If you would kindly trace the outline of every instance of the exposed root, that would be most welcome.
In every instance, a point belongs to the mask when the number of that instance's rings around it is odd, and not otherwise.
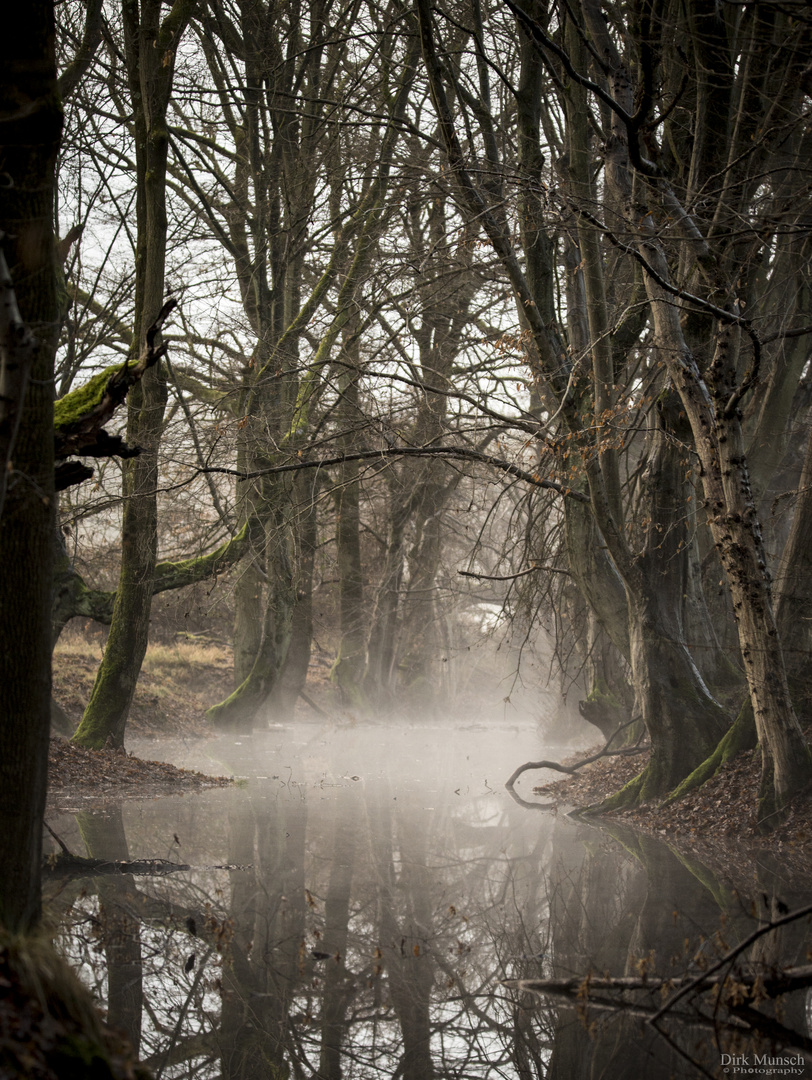
[[[642,794],[648,775],[649,765],[643,771],[631,780],[618,792],[598,804],[584,808],[578,811],[579,814],[588,815],[597,815],[617,810],[628,809],[639,805],[642,800]]]
[[[699,787],[716,774],[723,764],[740,753],[753,749],[757,742],[752,703],[749,696],[743,704],[735,721],[710,756],[688,775],[664,800],[663,806],[667,806],[683,797],[690,791]]]

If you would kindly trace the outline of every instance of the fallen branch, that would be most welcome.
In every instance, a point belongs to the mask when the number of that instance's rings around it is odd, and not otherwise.
[[[529,770],[548,769],[571,775],[575,774],[579,769],[603,757],[620,756],[631,756],[644,752],[649,747],[637,745],[612,751],[608,749],[620,732],[637,721],[631,720],[619,726],[607,741],[600,751],[569,766],[546,760],[534,762],[527,762],[517,768],[505,783],[505,787],[510,790],[520,775]]]
[[[571,977],[566,979],[502,980],[504,986],[538,993],[577,997],[587,1001],[591,992],[616,991],[620,992],[641,991],[658,994],[668,990],[703,991],[730,981],[749,989],[756,986],[771,998],[812,986],[812,964],[794,966],[781,970],[768,969],[769,973],[747,972],[719,973],[717,965],[696,976],[667,977],[650,975],[617,977],[592,975]],[[659,1013],[652,1014],[652,1020],[659,1018]]]
[[[164,859],[125,861],[115,861],[77,856],[70,854],[45,857],[44,873],[54,877],[71,876],[95,876],[125,874],[146,875],[163,875],[191,869],[190,865],[177,863]]]
[[[578,990],[548,988],[540,985],[546,980],[503,980],[500,984],[509,989],[563,998],[578,1007],[615,1013],[623,1011],[624,1016],[629,1016],[651,1022],[656,1007],[638,1002],[632,1003],[608,997],[584,996],[585,979],[573,980],[578,984]],[[719,1025],[715,1019],[699,1013],[676,1013],[673,1018],[687,1024],[716,1031]],[[735,1017],[730,1024],[746,1032],[749,1028],[748,1022]]]
[[[812,1039],[761,1012],[750,1003],[735,998],[745,991],[772,999],[812,987],[812,965],[807,964],[765,974],[742,972],[719,974],[711,969],[695,977],[666,978],[657,976],[619,977],[586,975],[567,979],[502,980],[501,985],[511,989],[562,998],[582,1008],[614,1012],[642,1019],[664,1037],[669,1037],[659,1024],[663,1018],[663,1009],[639,1000],[631,1001],[607,995],[640,992],[659,995],[675,987],[680,990],[668,1006],[692,990],[723,993],[726,988],[731,991],[731,1000],[719,1002],[727,1013],[724,1024],[738,1030],[756,1032],[768,1036],[784,1046],[797,1048],[808,1054],[812,1051]],[[671,1019],[690,1025],[719,1030],[718,1005],[712,1017],[700,1012],[670,1011]]]
[[[755,930],[701,975],[689,981],[683,986],[665,1002],[652,1019],[652,1023],[666,1014],[680,1000],[701,984],[704,979],[714,974],[726,965],[731,964],[738,955],[761,937],[775,929],[786,925],[800,918],[812,914],[812,904],[790,912],[778,919],[772,920]]]

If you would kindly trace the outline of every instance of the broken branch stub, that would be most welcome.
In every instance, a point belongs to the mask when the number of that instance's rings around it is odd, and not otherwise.
[[[129,458],[139,455],[141,448],[129,446],[122,436],[108,433],[104,427],[125,399],[129,391],[167,351],[168,342],[155,343],[166,320],[177,305],[175,298],[166,302],[147,331],[145,345],[137,363],[132,366],[129,362],[106,369],[55,403],[55,456],[59,462],[71,456],[118,457]],[[57,466],[57,481],[65,488],[86,478],[89,474]]]

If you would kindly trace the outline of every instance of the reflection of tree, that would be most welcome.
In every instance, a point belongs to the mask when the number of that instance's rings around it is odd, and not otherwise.
[[[565,1080],[586,1076],[696,1075],[682,1055],[718,1061],[712,1016],[681,1002],[692,1025],[669,1024],[670,1046],[631,1012],[638,990],[619,995],[626,1013],[614,1021],[575,995],[568,1002],[500,988],[501,980],[581,979],[589,971],[640,980],[648,970],[673,976],[700,971],[794,901],[778,866],[764,870],[753,910],[697,860],[629,831],[573,827],[489,794],[451,806],[426,806],[436,797],[380,782],[366,789],[355,783],[319,792],[268,782],[228,794],[230,810],[216,819],[201,799],[193,815],[206,829],[205,859],[228,867],[198,867],[167,877],[96,877],[88,887],[100,900],[78,898],[76,915],[97,928],[100,950],[81,954],[103,988],[102,962],[109,964],[110,1020],[137,1034],[139,978],[145,998],[141,1046],[149,1064],[166,1075],[229,1080],[369,1080],[387,1075],[409,1080],[443,1076],[466,1080],[487,1074]],[[799,923],[747,948],[736,963],[752,970],[805,960],[807,924]],[[79,819],[91,856],[119,861],[129,855],[120,813]],[[190,822],[182,827],[184,861],[201,863],[189,847]],[[786,1006],[774,1020],[795,1025],[802,1018]],[[155,838],[129,837],[139,855]],[[222,952],[222,971],[217,979],[211,949]],[[664,1000],[649,994],[652,1012]]]
[[[99,906],[99,932],[107,963],[107,1019],[110,1024],[125,1031],[137,1054],[140,1048],[143,992],[140,920],[131,914],[131,901],[136,892],[133,876],[129,874],[97,878]],[[77,813],[77,820],[89,857],[113,862],[130,860],[120,805],[103,813]]]
[[[329,954],[325,968],[321,1028],[321,1044],[318,1073],[319,1080],[340,1080],[342,1075],[341,1060],[347,1010],[354,993],[354,984],[346,966],[351,895],[356,848],[355,823],[346,813],[338,813],[335,818],[332,842],[332,857],[325,908],[323,951]]]
[[[546,1015],[493,991],[498,979],[508,973],[537,974],[546,942],[545,827],[534,850],[511,849],[510,816],[520,820],[521,810],[500,808],[494,799],[456,814],[415,808],[386,788],[363,803],[360,788],[342,792],[325,816],[314,816],[294,788],[271,800],[272,786],[253,793],[235,793],[228,817],[227,873],[197,870],[162,878],[110,879],[114,887],[126,883],[121,899],[131,925],[131,947],[140,935],[144,960],[145,1030],[142,1045],[153,1069],[240,1080],[281,1076],[339,1078],[386,1076],[478,1075],[490,1065],[526,1077],[542,1076],[550,1042]],[[224,967],[217,982],[211,965],[201,972],[209,948],[221,947]],[[123,832],[108,857],[126,857]],[[90,952],[83,958],[98,972],[100,957]],[[182,968],[193,951],[197,962],[188,974]],[[80,901],[77,916],[87,918],[87,901]],[[116,966],[118,956],[110,950],[103,959]],[[188,823],[181,831],[187,845]]]
[[[431,1031],[429,1002],[434,980],[433,965],[428,951],[432,917],[426,855],[427,834],[412,821],[394,819],[391,810],[392,800],[371,802],[369,816],[373,871],[376,880],[382,952],[393,1004],[402,1031],[403,1051],[397,1073],[405,1080],[429,1080],[434,1074],[431,1052]],[[399,853],[399,872],[395,867],[395,844]]]
[[[304,924],[304,856],[307,815],[304,801],[279,802],[270,818],[258,821],[250,804],[241,803],[231,811],[229,861],[236,866],[254,866],[253,875],[241,870],[231,870],[231,915],[235,928],[222,978],[222,1009],[219,1038],[223,1080],[249,1080],[252,1076],[286,1076],[285,1056],[288,1045],[288,1014],[295,990],[303,974]]]
[[[552,882],[553,970],[547,983],[569,981],[571,989],[564,990],[549,1073],[550,1080],[592,1076],[635,1077],[650,1075],[696,1076],[698,1070],[715,1069],[721,1052],[745,1053],[769,1049],[759,1032],[781,1039],[786,1034],[773,1021],[769,1007],[763,1013],[763,1020],[751,1010],[750,991],[764,997],[781,987],[774,974],[799,951],[784,946],[770,952],[768,964],[754,939],[769,913],[745,903],[707,867],[651,837],[611,826],[624,850],[606,844],[604,830],[594,832],[597,843],[585,846],[577,863],[559,860]],[[706,976],[720,991],[706,1002],[701,997]],[[523,992],[532,987],[542,993],[544,978],[519,983]],[[802,1046],[805,1038],[796,1036],[785,1045]],[[692,996],[679,999],[680,987],[692,990]],[[676,1008],[662,1007],[673,998]]]

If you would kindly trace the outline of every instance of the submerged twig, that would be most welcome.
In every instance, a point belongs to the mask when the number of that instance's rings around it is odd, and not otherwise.
[[[777,920],[772,920],[755,930],[708,969],[688,982],[669,998],[652,1018],[652,1023],[667,1013],[680,1000],[699,986],[707,979],[733,960],[758,939],[771,931],[812,913],[812,903],[790,912]],[[812,980],[806,985],[812,985]],[[812,969],[808,969],[811,974]]]
[[[45,820],[43,820],[43,824],[46,829],[59,846],[64,854],[66,856],[72,859],[76,858],[66,845]]]
[[[693,990],[721,993],[731,978],[730,972],[720,974],[718,968],[732,958],[729,954],[717,964],[697,976],[669,978],[659,976],[617,977],[590,975],[565,979],[502,980],[502,986],[524,992],[560,997],[587,1008],[624,1014],[642,1019],[670,1042],[670,1038],[661,1025],[666,1008],[672,1020],[719,1031],[719,1019],[716,1014],[709,1016],[700,1010],[689,1012],[673,1010],[672,1005]],[[734,996],[730,1001],[720,1000],[727,1014],[723,1022],[730,1028],[761,1033],[787,1046],[792,1046],[808,1054],[812,1051],[812,1038],[790,1028]],[[774,999],[788,993],[806,989],[812,985],[812,965],[806,964],[764,974],[736,971],[730,989],[737,995],[744,990]],[[653,996],[675,987],[679,989],[664,1007],[626,999],[628,993],[642,991]],[[751,936],[731,953],[737,953],[751,943],[755,935]],[[790,916],[797,918],[808,909],[801,909]],[[768,928],[760,928],[756,935],[774,927],[773,922]],[[606,997],[615,990],[621,997]]]
[[[145,860],[123,861],[115,861],[77,856],[70,853],[62,844],[65,854],[49,858],[45,868],[48,874],[55,876],[97,876],[123,874],[129,874],[149,876],[164,875],[192,869],[190,865],[173,862],[162,858]],[[58,837],[54,838],[61,844]]]

